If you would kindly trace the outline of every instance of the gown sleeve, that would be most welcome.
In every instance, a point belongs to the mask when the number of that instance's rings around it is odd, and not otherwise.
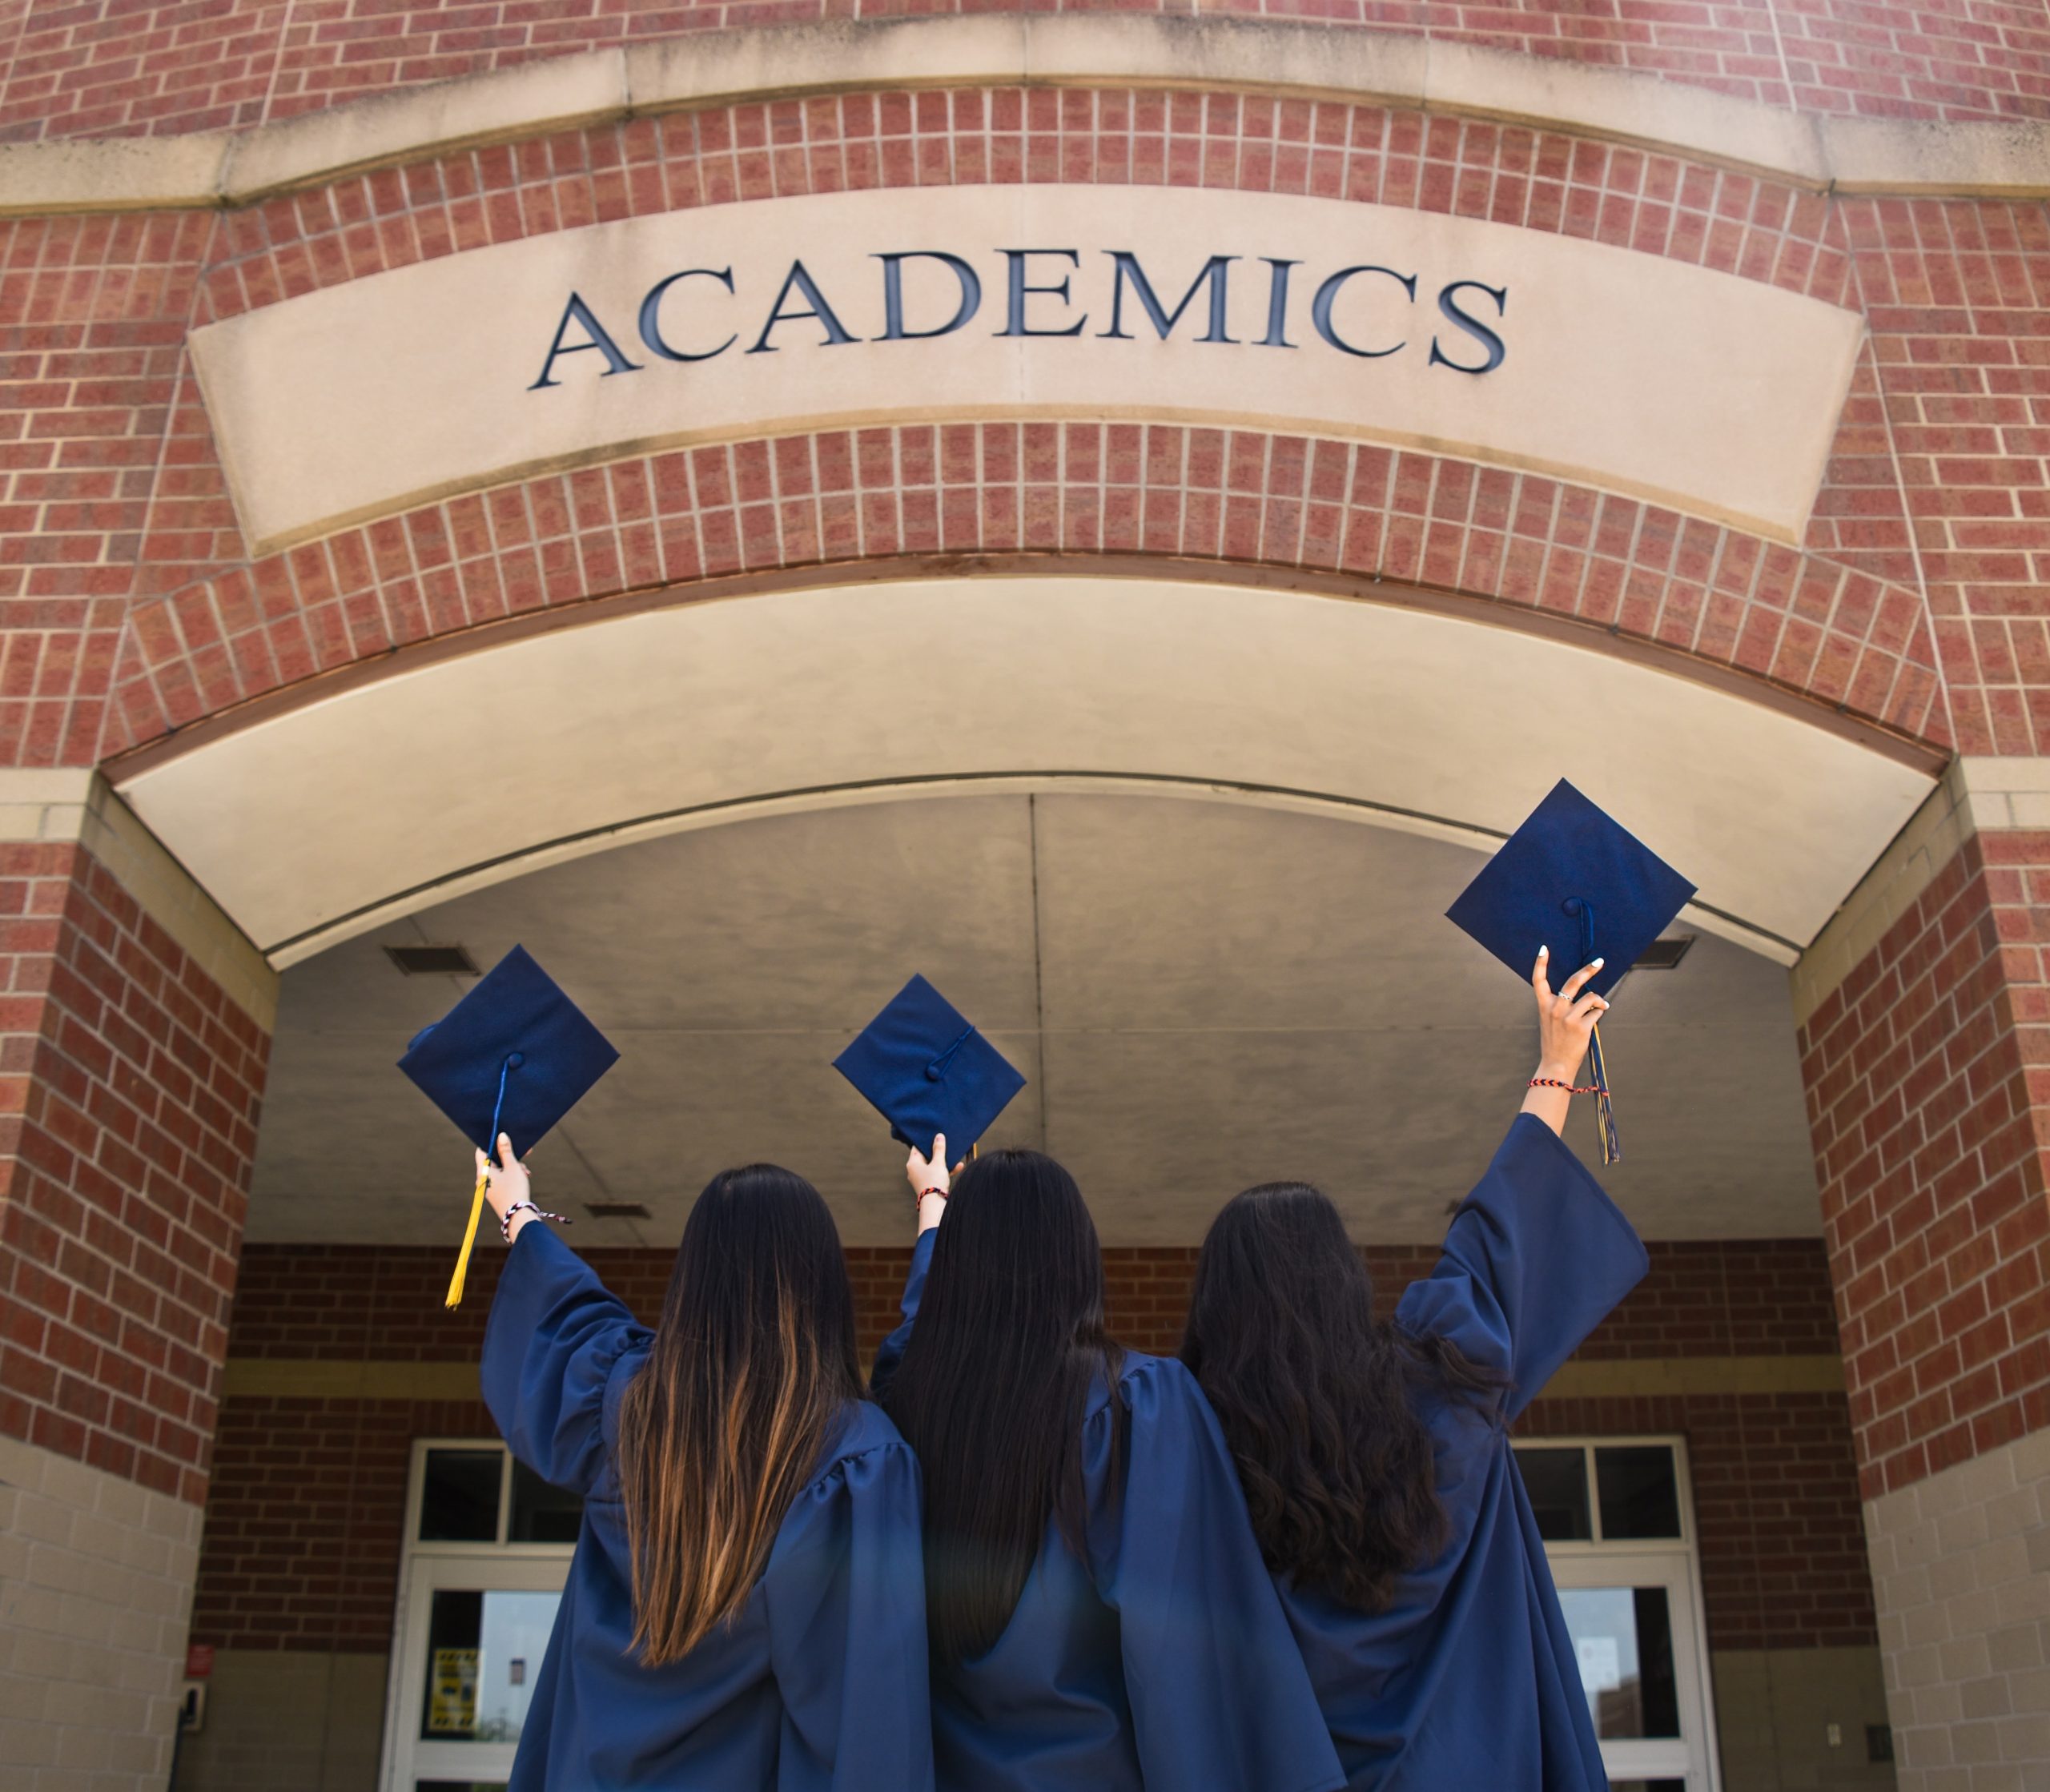
[[[784,1523],[765,1583],[771,1665],[785,1707],[775,1792],[932,1792],[933,1774],[918,1468],[910,1447],[898,1440],[842,1459],[798,1496]]]
[[[529,1223],[516,1240],[500,1276],[487,1325],[480,1370],[483,1396],[513,1456],[548,1483],[588,1497],[605,1468],[608,1454],[603,1426],[607,1388],[624,1355],[650,1342],[653,1334],[639,1324],[584,1262],[544,1223]]]
[[[1501,1414],[1505,1422],[1513,1419],[1646,1271],[1648,1256],[1630,1224],[1565,1143],[1542,1120],[1519,1114],[1483,1177],[1456,1213],[1433,1273],[1407,1290],[1397,1309],[1397,1323],[1413,1335],[1445,1337],[1475,1364],[1505,1374],[1511,1382]]]
[[[871,1390],[878,1398],[902,1360],[916,1318],[939,1228],[934,1226],[922,1232],[916,1240],[901,1303],[901,1323],[883,1341],[878,1348],[870,1379]]]
[[[1181,1792],[1325,1792],[1345,1782],[1306,1670],[1250,1526],[1240,1484],[1220,1427],[1193,1378],[1179,1361],[1148,1358],[1123,1377],[1120,1390],[1130,1414],[1123,1497],[1091,1515],[1091,1551],[1099,1595],[1119,1613],[1123,1664],[1144,1782]],[[1093,1469],[1110,1450],[1114,1413],[1107,1408],[1092,1417],[1084,1448]]]

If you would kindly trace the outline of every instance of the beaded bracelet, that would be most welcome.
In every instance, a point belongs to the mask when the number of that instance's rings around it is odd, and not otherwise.
[[[501,1237],[509,1241],[509,1230],[513,1215],[523,1211],[532,1211],[538,1219],[565,1225],[573,1223],[573,1220],[568,1215],[541,1210],[537,1204],[529,1200],[522,1200],[511,1203],[500,1221]]]
[[[1560,1079],[1542,1077],[1529,1079],[1529,1087],[1534,1088],[1554,1088],[1563,1091],[1570,1095],[1595,1095],[1601,1093],[1598,1085],[1575,1086]]]

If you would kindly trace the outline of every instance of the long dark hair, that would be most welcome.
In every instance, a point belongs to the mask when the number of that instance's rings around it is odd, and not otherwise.
[[[951,1663],[985,1653],[1008,1624],[1051,1516],[1079,1555],[1087,1522],[1081,1433],[1091,1383],[1102,1375],[1115,1387],[1122,1353],[1104,1330],[1103,1262],[1095,1229],[1075,1181],[1058,1163],[1035,1151],[1003,1150],[976,1159],[956,1181],[936,1240],[920,1312],[901,1364],[878,1397],[920,1459],[924,1480],[928,1636],[935,1657]]]
[[[741,1607],[765,1567],[784,1516],[810,1475],[845,1405],[862,1395],[850,1283],[837,1227],[822,1197],[804,1178],[772,1165],[758,1164],[722,1172],[706,1186],[685,1227],[650,1356],[621,1399],[617,1461],[632,1565],[636,1644],[649,1666],[676,1661]]]
[[[1253,1187],[1232,1199],[1214,1220],[1200,1252],[1181,1357],[1209,1397],[1236,1461],[1255,1532],[1269,1567],[1361,1611],[1385,1609],[1399,1576],[1427,1562],[1444,1545],[1446,1521],[1436,1491],[1432,1438],[1413,1402],[1421,1384],[1453,1397],[1482,1398],[1501,1384],[1441,1340],[1417,1340],[1374,1319],[1371,1282],[1332,1201],[1306,1183],[1279,1183]]]

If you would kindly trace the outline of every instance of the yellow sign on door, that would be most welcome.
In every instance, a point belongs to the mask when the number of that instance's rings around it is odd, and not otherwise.
[[[427,1727],[429,1735],[469,1734],[475,1730],[480,1651],[475,1648],[442,1648],[433,1651],[430,1684],[430,1707]]]

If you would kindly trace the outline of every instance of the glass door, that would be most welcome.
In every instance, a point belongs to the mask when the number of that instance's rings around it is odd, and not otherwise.
[[[387,1713],[384,1792],[492,1792],[506,1786],[556,1615],[581,1517],[581,1503],[528,1474],[500,1444],[422,1441],[416,1444]]]
[[[1716,1792],[1718,1786],[1706,1643],[1684,1446],[1677,1440],[1543,1440],[1517,1443],[1515,1454],[1539,1525],[1613,1792]]]
[[[1554,1577],[1613,1792],[1707,1792],[1706,1762],[1702,1757],[1704,1713],[1687,1690],[1699,1682],[1686,1565],[1670,1557],[1606,1553],[1553,1560]]]
[[[567,1564],[529,1561],[498,1564],[443,1561],[414,1577],[406,1615],[407,1649],[394,1713],[397,1763],[393,1792],[468,1792],[506,1785],[560,1598]]]

